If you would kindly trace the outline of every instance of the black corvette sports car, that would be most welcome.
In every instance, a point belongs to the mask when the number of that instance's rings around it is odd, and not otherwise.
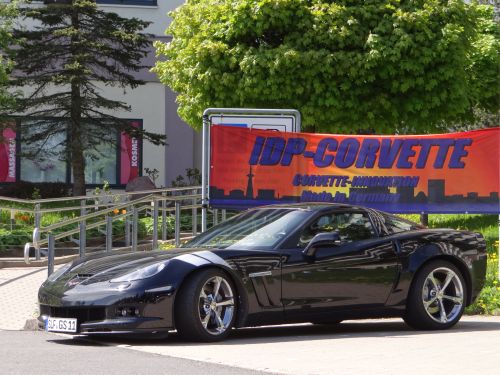
[[[248,210],[196,237],[178,249],[170,250],[87,257],[61,267],[44,282],[39,290],[40,322],[47,330],[82,334],[163,333],[176,329],[185,339],[213,341],[226,337],[234,327],[300,322],[333,324],[345,319],[385,317],[401,317],[411,326],[418,329],[442,329],[451,327],[459,320],[465,307],[475,300],[484,283],[486,268],[486,247],[482,234],[448,229],[429,229],[401,218],[368,208],[335,204],[299,204],[272,206]]]

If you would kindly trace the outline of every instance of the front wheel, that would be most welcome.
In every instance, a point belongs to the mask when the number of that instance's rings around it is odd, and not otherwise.
[[[234,324],[236,316],[236,298],[235,289],[231,280],[223,271],[215,269],[207,269],[198,272],[191,276],[180,290],[179,295],[175,303],[175,319],[176,329],[182,338],[195,341],[204,341],[208,342],[222,340],[229,334]]]
[[[444,261],[435,261],[426,265],[418,272],[408,296],[406,311],[404,318],[405,322],[412,327],[418,329],[432,330],[449,328],[457,323],[460,319],[464,311],[467,292],[466,285],[463,277],[460,271],[451,263]]]

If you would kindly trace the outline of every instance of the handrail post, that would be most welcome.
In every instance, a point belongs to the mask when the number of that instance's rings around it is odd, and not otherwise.
[[[36,203],[34,209],[35,210],[34,217],[34,237],[37,236],[39,237],[41,222],[40,203]],[[41,259],[40,250],[40,246],[37,246],[36,243],[38,242],[38,238],[32,240],[35,244],[35,256],[36,261]]]
[[[157,249],[158,247],[158,236],[159,210],[159,202],[156,198],[154,201],[153,212],[153,233],[152,246],[153,250]]]
[[[13,231],[15,220],[15,210],[14,210],[11,208],[9,208],[10,216],[10,221],[9,219],[10,227],[10,231]]]
[[[223,222],[227,220],[227,214],[226,209],[222,209],[222,220],[221,218],[222,222]]]
[[[197,220],[197,209],[198,208],[194,207],[192,209],[192,233],[195,237],[197,234],[197,229],[198,225]],[[192,202],[193,206],[196,206],[196,202],[197,202],[196,198],[193,198]],[[193,190],[193,195],[196,195],[197,189]]]
[[[218,209],[213,209],[213,226],[217,225],[218,223]]]
[[[31,243],[26,243],[24,247],[24,260],[26,264],[30,264],[29,253],[29,251],[32,245]]]
[[[39,227],[35,227],[33,231],[32,239],[33,241],[33,245],[35,249],[35,260],[40,260],[41,258],[39,241],[40,239],[40,231]]]
[[[138,237],[138,211],[136,206],[133,206],[132,211],[132,251],[137,251]]]
[[[53,234],[49,232],[48,237],[48,254],[47,258],[48,272],[48,276],[49,276],[53,273],[54,269],[55,246],[55,238]]]
[[[40,205],[41,204],[37,203],[34,208],[35,211],[34,216],[34,224],[36,228],[40,228],[41,224],[41,218]]]
[[[130,207],[127,207],[126,210],[126,214],[124,218],[124,222],[125,238],[125,246],[127,247],[131,245],[131,238],[130,227],[131,223],[129,219],[129,217]]]
[[[108,215],[106,215],[106,252],[110,252],[112,248],[112,237],[113,239],[112,233],[113,229],[112,226],[113,220],[112,216]]]
[[[177,248],[180,244],[180,202],[181,201],[177,200],[175,202],[175,245]]]
[[[163,241],[167,240],[167,229],[166,214],[167,202],[165,193],[162,193],[162,239]]]
[[[79,223],[79,257],[81,258],[85,256],[86,244],[86,221],[84,220]],[[81,208],[80,209],[80,213],[81,217],[85,216],[86,214],[86,200],[81,200],[80,204]]]

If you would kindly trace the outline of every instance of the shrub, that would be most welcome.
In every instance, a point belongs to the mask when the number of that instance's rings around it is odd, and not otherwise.
[[[51,182],[35,183],[24,181],[19,181],[14,183],[6,185],[0,188],[0,196],[10,197],[22,199],[36,199],[41,198],[43,199],[65,197],[70,196],[72,191],[71,185],[60,182]]]
[[[13,247],[19,247],[20,245],[24,245],[24,243],[31,241],[31,233],[26,230],[15,230],[11,231],[0,228],[0,251]]]

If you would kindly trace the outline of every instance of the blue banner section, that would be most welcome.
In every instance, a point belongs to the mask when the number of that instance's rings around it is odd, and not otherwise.
[[[393,213],[479,213],[500,214],[499,191],[500,127],[468,132],[432,135],[392,136],[356,136],[298,133],[281,133],[232,127],[216,126],[211,129],[211,157],[209,202],[212,207],[242,209],[252,206],[301,202],[339,203],[371,207]]]

